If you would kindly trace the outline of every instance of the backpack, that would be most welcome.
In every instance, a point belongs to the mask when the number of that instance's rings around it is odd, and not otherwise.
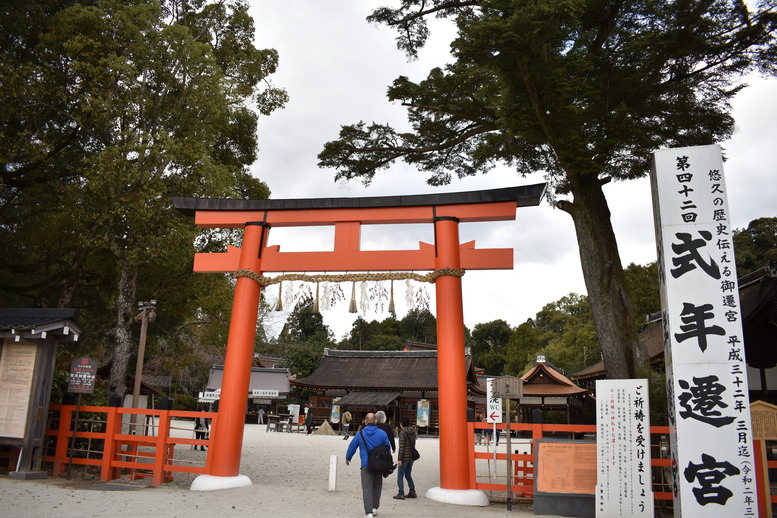
[[[367,469],[371,472],[382,475],[385,478],[392,474],[396,466],[393,462],[393,459],[390,447],[387,445],[380,445],[368,450],[368,458]],[[361,431],[359,431],[363,447],[367,448],[367,444]]]

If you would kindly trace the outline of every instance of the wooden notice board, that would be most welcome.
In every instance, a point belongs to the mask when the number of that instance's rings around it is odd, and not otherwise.
[[[757,440],[777,440],[777,406],[760,400],[751,403],[751,417],[753,434],[753,438]]]
[[[597,454],[596,441],[555,441],[539,440],[537,444],[535,470],[536,484],[535,488],[537,492],[546,493],[581,494],[595,495],[597,479]]]

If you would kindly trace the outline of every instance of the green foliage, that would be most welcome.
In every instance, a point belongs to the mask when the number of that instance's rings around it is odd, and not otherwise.
[[[170,395],[173,401],[173,410],[188,411],[196,411],[197,409],[198,397],[193,395],[181,393],[174,393]],[[157,402],[157,408],[159,408],[159,402]]]
[[[777,217],[763,217],[749,222],[747,229],[737,229],[734,234],[734,246],[736,257],[737,276],[741,277],[772,263],[777,265]]]
[[[309,299],[304,299],[299,301],[290,314],[278,338],[284,360],[278,366],[288,368],[292,374],[301,377],[306,377],[313,373],[320,363],[325,348],[333,348],[335,344],[332,339],[332,334],[328,327],[323,324],[323,319],[320,313],[313,311],[313,301]]]
[[[364,344],[363,350],[388,351],[392,351],[401,350],[403,346],[403,340],[394,335],[376,335]]]
[[[407,340],[425,343],[437,343],[437,338],[436,317],[427,309],[421,309],[413,308],[399,321],[399,335],[403,340]]]
[[[323,318],[321,314],[313,310],[313,299],[302,299],[290,314],[278,338],[279,342],[286,343],[299,342],[309,340],[320,340],[331,342],[332,334],[329,328],[323,322]]]
[[[324,349],[333,345],[329,342],[318,337],[309,340],[293,342],[286,345],[283,356],[283,361],[279,363],[279,367],[288,368],[291,373],[299,378],[310,376],[316,369],[319,365],[323,357]]]
[[[256,157],[257,110],[266,115],[283,104],[286,95],[266,81],[277,67],[277,52],[255,48],[253,24],[242,1],[211,2],[102,0],[82,2],[58,1],[19,3],[0,16],[3,70],[0,85],[0,215],[0,292],[8,306],[81,307],[82,347],[113,363],[112,384],[121,390],[138,329],[134,322],[137,300],[158,299],[158,322],[149,328],[149,350],[173,358],[204,340],[224,346],[224,300],[229,300],[234,284],[225,276],[198,276],[191,273],[192,244],[199,234],[191,221],[172,211],[172,196],[267,197],[270,189],[246,171]],[[230,233],[204,233],[198,245],[222,249]],[[173,375],[189,376],[175,370],[178,363],[170,361]]]
[[[513,331],[509,324],[503,320],[497,320],[486,323],[477,324],[472,331],[469,343],[475,365],[480,368],[483,368],[487,374],[498,375],[503,374],[506,361],[506,352],[509,341]]]
[[[532,319],[530,319],[516,327],[511,335],[507,345],[505,369],[505,374],[516,376],[522,376],[526,371],[528,366],[533,365],[536,358],[544,343],[541,339],[541,333]]]
[[[661,307],[658,272],[656,261],[643,266],[632,263],[624,270],[626,284],[632,297],[638,326],[643,325],[646,321],[648,315],[661,311]]]

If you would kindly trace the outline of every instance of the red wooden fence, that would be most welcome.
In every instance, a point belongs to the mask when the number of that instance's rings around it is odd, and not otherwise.
[[[50,428],[45,433],[53,439],[54,445],[42,459],[53,464],[53,476],[57,476],[66,471],[70,460],[70,448],[71,441],[75,444],[88,440],[102,444],[102,451],[94,451],[96,459],[77,455],[72,458],[72,464],[98,466],[101,480],[107,481],[119,478],[123,469],[129,470],[133,476],[150,476],[153,486],[172,480],[172,472],[209,473],[210,456],[206,457],[206,464],[201,466],[182,464],[175,457],[175,446],[208,446],[211,439],[203,440],[172,436],[171,421],[175,418],[208,417],[214,423],[218,414],[200,412],[88,406],[80,406],[79,423],[97,422],[99,430],[77,430],[73,440],[73,417],[76,407],[72,405],[51,405],[49,417]],[[123,415],[137,415],[136,433],[122,433]],[[153,435],[144,435],[151,428]],[[147,419],[151,419],[153,424],[147,425]]]
[[[531,452],[527,454],[510,454],[514,466],[511,491],[514,497],[532,499],[534,492],[534,449],[536,441],[550,434],[556,437],[560,434],[568,434],[568,437],[584,434],[595,437],[596,425],[562,425],[511,423],[510,429],[531,438]],[[767,505],[777,503],[777,495],[771,495],[767,469],[777,468],[777,461],[767,461],[764,452],[764,441],[755,440],[753,450],[756,467],[756,475],[760,516],[766,516]],[[651,465],[655,474],[661,470],[671,468],[671,463],[668,438],[669,426],[651,426]],[[496,456],[497,461],[506,463],[507,457],[506,453],[498,453],[478,451],[473,447],[470,451],[470,487],[487,491],[507,492],[507,483],[478,482],[477,459],[492,459]],[[653,476],[654,500],[672,500],[671,483],[671,475],[663,480],[661,476]],[[468,423],[470,443],[474,445],[475,430],[490,430],[494,425],[486,423]],[[496,425],[502,432],[507,428],[505,423]]]
[[[100,467],[100,480],[107,481],[119,478],[124,469],[137,476],[149,476],[155,486],[172,480],[172,473],[179,472],[206,474],[210,472],[210,455],[204,465],[186,465],[175,459],[175,446],[209,446],[210,439],[203,440],[172,436],[171,420],[181,418],[209,417],[214,424],[218,413],[139,409],[93,406],[81,406],[79,422],[99,422],[101,430],[77,430],[75,441],[91,439],[102,443],[102,450],[94,452],[97,458],[74,456],[72,465],[90,465]],[[69,447],[73,437],[73,414],[76,407],[72,405],[51,405],[48,434],[53,445],[42,459],[53,464],[53,477],[66,471],[69,460]],[[474,444],[475,429],[490,430],[493,425],[485,423],[468,423],[468,436],[473,447],[469,450],[470,476],[470,487],[488,491],[507,492],[507,483],[478,482],[477,459],[495,459],[506,463],[506,453],[476,451]],[[583,434],[595,435],[596,425],[559,425],[512,423],[511,430],[531,439],[532,453],[536,441],[550,435],[566,434],[570,437]],[[534,492],[534,455],[530,454],[511,454],[514,468],[510,491],[517,497],[531,499]],[[760,515],[765,517],[768,503],[777,503],[777,495],[771,495],[767,469],[777,469],[777,461],[766,461],[763,440],[754,442],[753,454],[755,458]],[[664,426],[651,426],[651,466],[660,470],[671,467],[667,437],[670,429]],[[122,434],[123,416],[135,414],[141,418],[135,430],[147,431],[146,418],[153,418],[154,435]],[[672,496],[669,478],[662,483],[660,476],[653,476],[655,500],[671,500]],[[498,424],[497,429],[506,430],[506,424]]]

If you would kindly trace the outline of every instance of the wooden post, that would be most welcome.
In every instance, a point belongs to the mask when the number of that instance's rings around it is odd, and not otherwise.
[[[512,473],[511,450],[510,409],[511,406],[509,397],[507,398],[506,419],[506,443],[507,453],[506,458],[507,468],[506,473],[507,495],[507,510],[512,511],[512,495],[511,484],[513,472]]]

